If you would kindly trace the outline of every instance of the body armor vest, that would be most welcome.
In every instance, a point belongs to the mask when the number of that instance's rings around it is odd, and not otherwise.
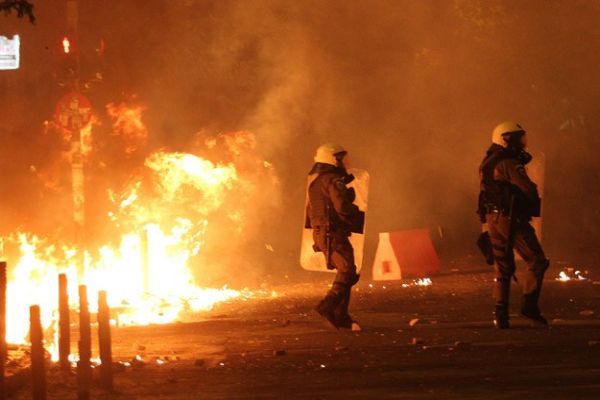
[[[320,173],[312,182],[309,187],[309,194],[310,216],[312,221],[313,219],[313,224],[318,221],[326,221],[329,213],[329,210],[332,205],[330,200],[323,194],[320,180],[322,179],[322,175]]]
[[[481,189],[479,197],[479,206],[478,213],[484,223],[485,215],[495,211],[508,215],[510,211],[512,197],[515,193],[515,189],[511,183],[507,181],[498,180],[494,179],[494,172],[499,163],[504,160],[512,158],[506,151],[495,151],[488,155],[484,160],[480,168],[481,176]]]
[[[309,202],[309,216],[312,226],[322,226],[324,227],[330,224],[335,224],[337,218],[331,199],[323,192],[324,183],[322,179],[333,178],[330,173],[320,173],[311,183],[308,190]]]

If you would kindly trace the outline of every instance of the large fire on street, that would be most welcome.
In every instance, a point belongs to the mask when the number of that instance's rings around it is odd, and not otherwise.
[[[349,399],[598,400],[600,381],[600,0],[329,0],[323,1],[249,0],[0,0],[0,400],[146,400]]]
[[[276,296],[274,292],[202,287],[196,283],[192,264],[207,245],[207,239],[217,231],[229,229],[229,240],[234,241],[243,236],[251,200],[257,189],[253,175],[268,176],[274,186],[276,181],[270,165],[256,158],[253,135],[249,132],[236,132],[218,137],[226,144],[221,149],[231,159],[227,162],[214,162],[194,154],[159,150],[146,156],[142,168],[134,172],[121,192],[110,188],[105,193],[113,208],[106,213],[106,224],[110,224],[119,237],[110,243],[82,249],[75,244],[43,237],[29,232],[15,232],[3,240],[5,249],[14,248],[8,280],[7,324],[7,340],[11,343],[27,342],[29,327],[28,307],[32,304],[42,305],[42,319],[50,352],[56,357],[56,339],[58,300],[58,274],[66,274],[69,282],[69,296],[72,308],[76,310],[78,285],[87,285],[92,311],[96,308],[98,291],[108,291],[111,308],[117,312],[113,323],[122,326],[172,323],[182,316],[210,310],[218,303],[241,298],[246,299],[258,296]],[[114,120],[114,134],[125,136],[124,154],[134,152],[146,138],[146,129],[141,120],[141,108],[108,105],[109,114]],[[81,141],[85,141],[86,157],[91,158],[94,152],[91,123]],[[245,159],[244,170],[235,164],[241,154]],[[208,150],[217,150],[214,138],[206,146]],[[211,224],[211,218],[218,214],[222,217],[218,224]],[[249,165],[258,169],[249,171]]]

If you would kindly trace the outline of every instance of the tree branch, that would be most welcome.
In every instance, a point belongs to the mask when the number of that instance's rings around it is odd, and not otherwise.
[[[16,12],[18,18],[23,18],[21,17],[27,16],[32,24],[35,22],[35,17],[33,13],[34,4],[26,0],[0,0],[0,12],[4,12],[5,15],[7,15],[14,11]]]

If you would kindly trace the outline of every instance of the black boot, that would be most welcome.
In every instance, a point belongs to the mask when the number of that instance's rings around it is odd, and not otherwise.
[[[499,329],[508,329],[510,328],[508,304],[499,303],[495,305],[494,320],[494,325]]]
[[[537,290],[532,293],[523,295],[522,300],[521,314],[525,317],[539,324],[548,325],[548,321],[542,315],[538,305],[539,291]]]
[[[529,271],[525,284],[524,293],[522,297],[521,314],[525,317],[539,324],[548,325],[547,320],[542,315],[538,305],[539,299],[541,293],[544,275],[544,273],[547,267],[547,262],[535,271]]]
[[[341,295],[341,300],[336,309],[334,313],[335,317],[336,325],[340,328],[345,329],[360,330],[358,323],[351,317],[348,311],[349,304],[351,295],[351,289],[349,288]]]
[[[342,299],[339,295],[332,292],[329,292],[324,299],[319,302],[315,309],[324,320],[325,324],[328,329],[337,330],[338,328],[335,311]]]
[[[494,315],[494,325],[499,329],[506,329],[510,328],[509,317],[509,307],[510,287],[511,283],[510,276],[500,276],[495,279],[494,296],[496,303]]]

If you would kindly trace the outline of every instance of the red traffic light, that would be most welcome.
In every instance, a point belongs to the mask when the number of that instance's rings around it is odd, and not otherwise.
[[[71,46],[69,38],[65,36],[62,40],[63,53],[65,54],[69,54],[71,50]]]

